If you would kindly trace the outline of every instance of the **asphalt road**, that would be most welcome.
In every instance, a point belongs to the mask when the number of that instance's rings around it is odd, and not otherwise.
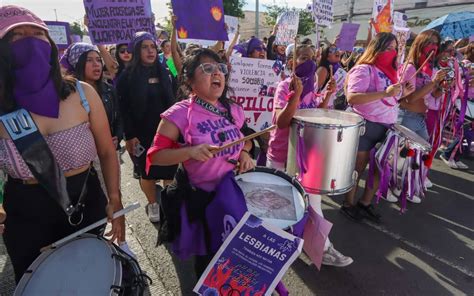
[[[305,255],[301,255],[284,277],[284,282],[292,295],[474,295],[474,161],[465,161],[471,169],[467,171],[456,171],[448,168],[440,160],[435,160],[430,177],[434,185],[421,204],[409,204],[406,213],[401,214],[397,205],[381,201],[378,207],[383,219],[382,225],[375,225],[367,222],[357,223],[350,221],[338,212],[342,197],[323,198],[323,210],[326,218],[334,224],[330,237],[337,249],[354,259],[354,263],[346,268],[324,267],[319,272]],[[191,262],[178,262],[163,246],[155,247],[157,234],[155,226],[147,221],[143,209],[131,214],[128,218],[134,233],[144,248],[166,290],[175,295],[192,295],[191,291],[195,281]],[[130,164],[124,156],[126,162],[123,166],[123,190],[127,199],[145,201],[138,189],[138,181],[131,179]]]

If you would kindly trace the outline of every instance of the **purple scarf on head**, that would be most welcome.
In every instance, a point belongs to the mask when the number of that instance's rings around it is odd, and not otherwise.
[[[313,60],[309,60],[301,64],[296,67],[295,72],[296,76],[302,80],[303,86],[303,90],[301,95],[301,99],[303,99],[308,93],[313,92],[314,92],[315,88],[314,83],[315,85],[315,75],[317,66],[316,65]]]
[[[243,56],[241,57],[249,57],[252,52],[257,48],[261,47],[265,47],[263,43],[260,39],[253,37],[255,38],[252,38],[248,41],[234,46],[234,50],[235,50]]]
[[[15,85],[13,91],[13,97],[19,106],[33,113],[44,116],[54,118],[58,118],[59,114],[59,105],[60,99],[53,80],[50,73],[52,67],[50,63],[51,57],[51,45],[47,42],[34,37],[26,37],[10,44],[14,66],[13,73],[14,71]]]

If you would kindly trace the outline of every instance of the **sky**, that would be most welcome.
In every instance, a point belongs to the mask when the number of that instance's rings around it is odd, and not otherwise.
[[[59,21],[68,21],[66,22],[82,21],[84,13],[83,0],[0,0],[0,5],[12,4],[28,8],[44,20],[52,21],[56,20],[55,9]],[[304,8],[312,0],[260,0],[260,10],[264,9],[263,5],[267,4],[268,5],[274,4],[291,7]],[[164,17],[168,16],[168,10],[166,6],[167,0],[151,0],[152,5],[152,9],[156,16],[157,22],[163,22]],[[244,10],[255,10],[255,6],[256,0],[246,0],[247,4],[244,8]]]

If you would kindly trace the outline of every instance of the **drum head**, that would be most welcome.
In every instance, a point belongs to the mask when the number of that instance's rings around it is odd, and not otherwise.
[[[255,170],[235,176],[237,181],[244,194],[249,212],[265,221],[270,223],[282,229],[286,229],[300,221],[303,217],[307,207],[305,199],[305,193],[301,185],[295,180],[293,180],[283,172],[266,168],[256,168]]]
[[[15,295],[111,295],[111,285],[121,285],[122,273],[122,268],[120,262],[112,257],[112,254],[116,253],[112,246],[103,240],[96,237],[87,235],[86,237],[81,237],[65,244],[55,249],[44,252],[35,260],[29,268],[32,273],[25,273],[18,285],[15,291]]]
[[[426,153],[430,151],[431,149],[431,145],[427,141],[411,130],[404,126],[398,124],[394,124],[393,129],[401,136],[409,141],[410,143],[410,148],[417,148],[421,150]]]
[[[360,116],[352,112],[347,112],[338,110],[322,109],[303,109],[296,111],[295,116],[293,117],[295,121],[302,122],[311,125],[311,124],[318,125],[340,127],[347,127],[360,125],[364,123],[364,119]]]

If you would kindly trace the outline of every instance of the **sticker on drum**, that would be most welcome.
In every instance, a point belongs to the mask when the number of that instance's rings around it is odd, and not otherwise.
[[[128,276],[142,274],[136,261],[132,260],[115,246],[109,243],[102,238],[90,234],[86,234],[58,247],[45,251],[32,263],[19,282],[14,295],[110,295],[119,295],[121,289],[129,295],[139,295],[138,291],[128,291],[125,284],[131,279],[138,278],[123,279],[124,271],[132,272]],[[122,260],[136,266],[129,267],[125,270],[122,266]]]
[[[417,148],[421,150],[426,153],[427,153],[431,151],[431,144],[414,132],[406,127],[399,124],[394,124],[392,128],[395,132],[397,132],[400,136],[409,141],[410,145],[410,148]]]
[[[249,212],[265,221],[273,224],[281,229],[286,229],[297,223],[302,219],[307,208],[307,199],[306,194],[303,188],[296,179],[293,179],[281,171],[262,167],[258,167],[253,170],[236,176],[237,183],[244,193],[247,207]]]

